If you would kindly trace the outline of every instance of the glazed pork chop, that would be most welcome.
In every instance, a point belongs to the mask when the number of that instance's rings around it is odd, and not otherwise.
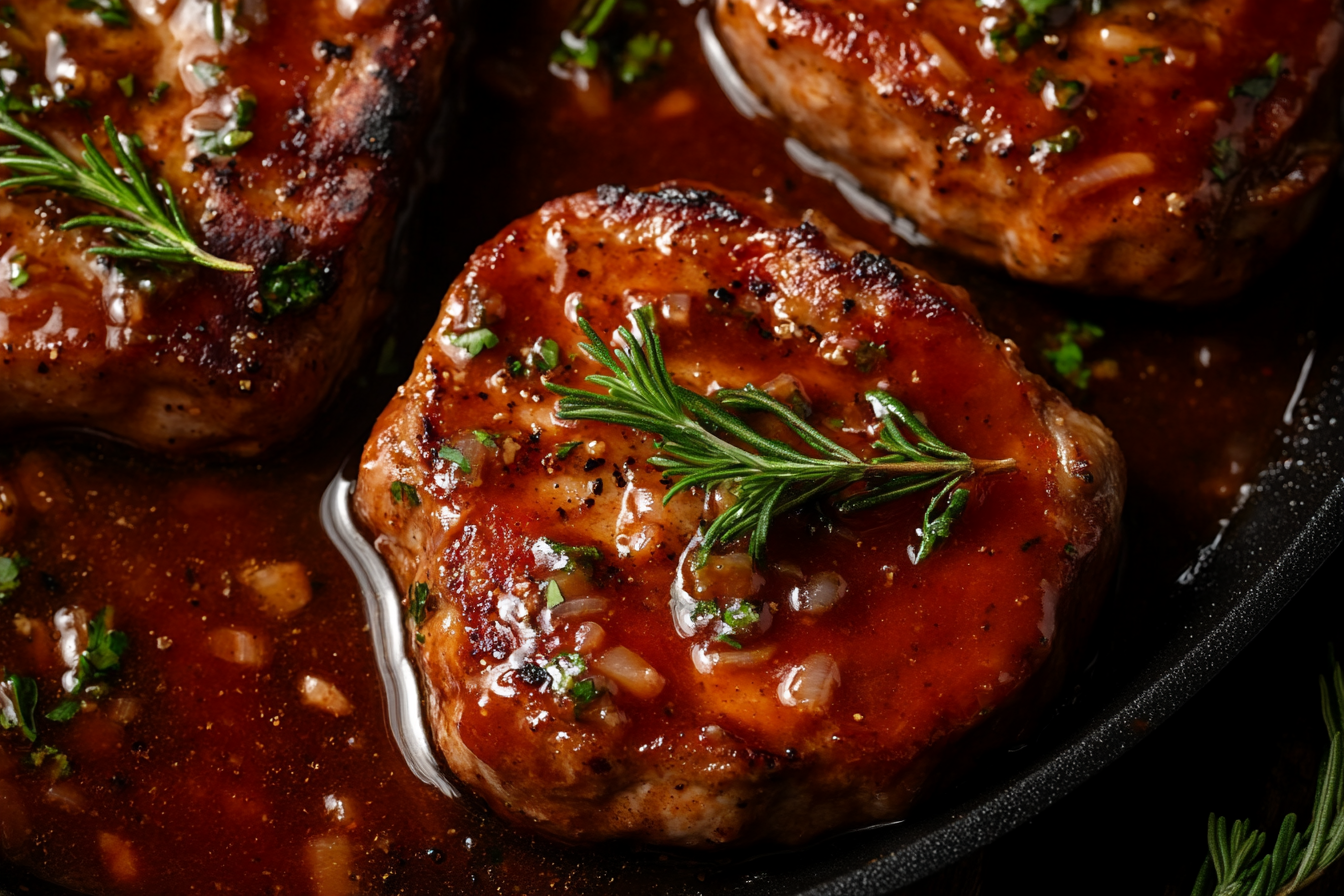
[[[1108,3],[930,0],[914,4],[858,0],[717,0],[717,29],[744,80],[805,144],[843,167],[942,245],[1025,278],[1088,291],[1182,302],[1227,296],[1286,249],[1305,229],[1330,181],[1339,152],[1341,6],[1333,0],[1305,0],[1291,5],[1249,2]]]
[[[501,813],[563,840],[633,839],[692,847],[768,839],[795,843],[837,827],[896,817],[969,755],[1020,733],[1054,692],[1088,632],[1115,561],[1125,479],[1123,461],[1107,429],[1024,368],[1015,347],[985,331],[964,292],[751,199],[679,184],[643,191],[611,187],[554,201],[481,246],[451,288],[411,376],[384,412],[364,452],[354,500],[407,597],[407,615],[434,736],[454,773]],[[857,456],[871,457],[878,423],[869,391],[905,402],[946,444],[977,457],[1013,461],[966,480],[968,505],[941,546],[919,558],[926,494],[846,514],[830,499],[778,515],[756,560],[743,539],[715,545],[700,565],[707,524],[745,495],[728,487],[681,490],[664,502],[675,479],[653,464],[655,437],[627,426],[572,418],[547,385],[595,390],[584,378],[600,372],[579,322],[587,320],[603,343],[631,346],[631,313],[652,323],[672,381],[699,396],[755,384]]]
[[[433,112],[448,41],[444,12],[436,0],[144,0],[86,3],[39,0],[6,7],[0,27],[0,106],[11,122],[71,155],[87,132],[105,158],[113,159],[102,120],[108,115],[152,180],[165,179],[192,235],[206,253],[253,269],[239,274],[189,264],[128,261],[88,254],[93,246],[118,246],[106,227],[59,229],[76,216],[113,214],[107,207],[42,187],[0,191],[0,429],[60,425],[95,428],[152,449],[253,454],[299,433],[357,359],[372,322],[386,304],[377,290],[400,196],[404,192],[419,136]],[[32,157],[14,138],[0,134],[0,147]],[[0,178],[28,175],[0,157]]]

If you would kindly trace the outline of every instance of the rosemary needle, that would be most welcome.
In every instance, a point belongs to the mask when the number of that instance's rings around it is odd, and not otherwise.
[[[718,391],[712,400],[673,383],[665,365],[650,306],[634,312],[639,339],[623,326],[618,332],[626,348],[607,348],[586,319],[579,323],[592,342],[580,346],[613,375],[591,375],[585,380],[606,389],[606,394],[547,383],[547,388],[561,396],[556,415],[565,419],[586,419],[626,426],[659,436],[658,452],[649,462],[678,480],[663,500],[694,486],[710,489],[727,482],[734,489],[736,501],[709,524],[696,563],[703,566],[713,547],[748,535],[751,555],[762,558],[770,524],[775,517],[863,482],[868,487],[839,502],[837,508],[842,514],[867,509],[917,492],[936,490],[925,512],[915,563],[924,560],[947,536],[969,500],[969,491],[959,486],[973,474],[1014,470],[1015,460],[979,461],[945,444],[904,405],[886,392],[874,390],[866,395],[883,424],[875,447],[880,455],[866,461],[820,433],[792,409],[752,386]],[[761,434],[731,411],[766,412],[784,423],[815,455]]]
[[[83,215],[63,223],[62,230],[88,226],[107,228],[114,233],[120,245],[91,247],[90,254],[169,264],[194,264],[227,272],[251,272],[252,266],[220,258],[204,250],[191,235],[169,185],[163,181],[152,183],[147,171],[130,144],[132,139],[118,132],[109,117],[104,118],[104,128],[120,172],[105,160],[86,133],[83,137],[82,165],[0,109],[0,131],[19,143],[0,145],[0,163],[16,175],[0,182],[0,189],[30,187],[46,188],[101,205],[113,214]]]
[[[1297,815],[1289,813],[1281,824],[1271,852],[1263,854],[1268,839],[1266,833],[1251,828],[1249,820],[1234,821],[1229,831],[1228,819],[1210,814],[1208,822],[1209,853],[1195,882],[1192,896],[1290,896],[1314,882],[1344,851],[1344,676],[1331,648],[1329,659],[1329,677],[1320,677],[1321,709],[1329,740],[1328,754],[1322,759],[1317,778],[1311,820],[1302,832],[1296,831]]]

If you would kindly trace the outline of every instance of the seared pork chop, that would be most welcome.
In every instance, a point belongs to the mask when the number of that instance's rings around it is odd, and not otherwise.
[[[985,331],[964,292],[753,200],[678,184],[643,192],[611,187],[554,201],[482,245],[452,286],[410,378],[384,412],[363,454],[356,504],[403,589],[434,736],[453,771],[500,812],[559,838],[586,841],[623,837],[694,847],[762,839],[797,842],[832,828],[897,817],[960,757],[1018,733],[1053,693],[1087,633],[1116,557],[1124,464],[1107,429],[1022,367],[1017,348]],[[605,342],[643,305],[654,308],[666,364],[676,382],[701,395],[753,383],[793,407],[830,438],[865,457],[877,425],[865,392],[880,388],[918,412],[944,441],[976,457],[1013,459],[1016,470],[969,479],[969,505],[943,545],[915,564],[926,494],[848,515],[825,503],[777,517],[758,563],[740,542],[720,547],[697,569],[702,524],[732,502],[732,489],[682,491],[664,505],[670,482],[649,460],[658,450],[649,434],[612,424],[559,418],[549,384],[579,387],[600,368],[580,347],[586,319]]]
[[[222,0],[151,0],[81,5],[58,0],[11,4],[0,28],[0,104],[20,125],[72,153],[85,132],[110,159],[102,118],[144,143],[137,151],[153,177],[166,178],[196,239],[214,255],[255,268],[243,275],[187,265],[117,264],[85,253],[91,245],[115,245],[102,229],[57,229],[78,214],[109,214],[106,208],[41,188],[0,194],[0,429],[47,424],[92,427],[157,450],[211,450],[247,455],[298,434],[357,359],[371,322],[385,305],[377,290],[397,207],[420,133],[433,110],[449,35],[438,0]]]
[[[1336,0],[1308,0],[1288,6],[1248,1],[1151,4],[1119,0],[1092,14],[1087,3],[943,0],[907,4],[866,0],[717,0],[717,26],[723,42],[745,80],[805,143],[851,172],[876,195],[911,217],[927,235],[956,251],[1005,268],[1015,276],[1096,292],[1188,301],[1228,296],[1293,242],[1309,224],[1340,154],[1338,122],[1342,12]]]

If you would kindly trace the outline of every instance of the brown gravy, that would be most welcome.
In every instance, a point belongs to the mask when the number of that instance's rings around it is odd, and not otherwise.
[[[773,197],[793,210],[819,209],[853,235],[969,288],[993,331],[1018,341],[1030,366],[1046,371],[1041,352],[1068,319],[1091,320],[1106,331],[1087,356],[1116,362],[1071,397],[1114,429],[1130,465],[1129,562],[1110,641],[1141,630],[1199,544],[1209,540],[1269,455],[1331,289],[1328,247],[1341,245],[1340,205],[1334,201],[1305,244],[1241,300],[1193,311],[1065,295],[1014,282],[936,253],[911,249],[846,205],[832,186],[797,169],[771,125],[744,121],[723,98],[701,58],[692,9],[667,0],[651,4],[654,27],[674,41],[673,59],[662,76],[608,93],[584,94],[546,72],[546,59],[572,5],[551,0],[521,15],[507,4],[484,4],[462,77],[466,110],[454,124],[443,184],[425,189],[401,256],[394,369],[367,364],[318,433],[280,458],[245,466],[168,462],[80,436],[8,437],[0,448],[0,477],[22,496],[24,527],[5,547],[32,560],[4,605],[0,666],[38,679],[40,738],[68,756],[71,774],[54,781],[49,763],[33,768],[30,744],[16,731],[0,732],[0,848],[15,870],[89,893],[427,893],[454,890],[511,893],[682,892],[744,882],[735,866],[611,848],[589,853],[519,835],[466,799],[449,800],[412,777],[391,740],[356,583],[318,523],[319,496],[344,459],[359,449],[375,415],[400,381],[445,288],[473,247],[549,198],[608,182],[642,185],[682,176]],[[131,644],[107,698],[67,723],[40,718],[57,702],[62,663],[52,633],[55,610],[75,606],[91,614],[108,605]],[[311,577],[312,601],[285,620],[267,613],[238,577],[252,563],[301,562]],[[353,709],[340,717],[299,700],[304,675],[337,686]],[[258,636],[260,667],[227,661],[219,632],[236,628]]]

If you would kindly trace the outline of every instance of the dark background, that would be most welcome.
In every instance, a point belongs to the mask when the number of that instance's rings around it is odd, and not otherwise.
[[[1332,641],[1344,652],[1344,549],[1325,563],[1281,615],[1201,693],[1125,756],[1032,821],[1007,836],[918,885],[900,891],[900,896],[980,896],[1080,894],[1091,896],[1187,896],[1206,852],[1206,827],[1210,810],[1234,818],[1249,818],[1255,826],[1275,832],[1285,812],[1297,812],[1301,828],[1308,819],[1318,763],[1328,745],[1320,712],[1318,677],[1326,668],[1327,648]],[[1304,893],[1314,896],[1344,892],[1344,863],[1339,863]]]

